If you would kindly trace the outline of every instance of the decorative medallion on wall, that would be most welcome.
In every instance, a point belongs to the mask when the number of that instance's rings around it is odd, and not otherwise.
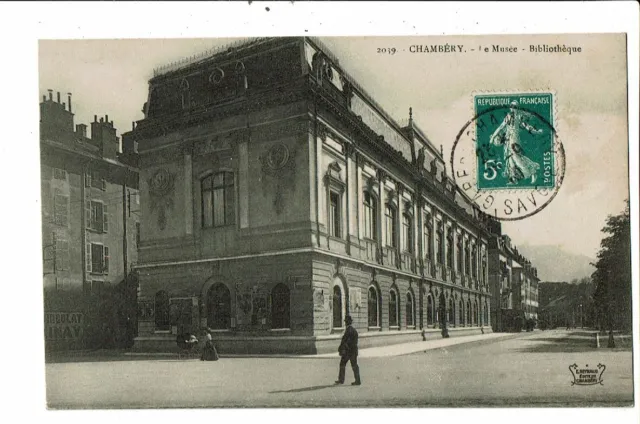
[[[287,191],[294,192],[295,188],[295,161],[293,160],[296,151],[291,149],[283,143],[276,143],[269,148],[261,157],[263,177],[263,193],[273,193],[273,205],[275,210],[278,215],[282,213],[285,205],[285,195]]]
[[[161,168],[152,175],[148,182],[151,202],[150,204],[152,213],[158,210],[158,227],[162,230],[164,230],[166,226],[166,211],[173,208],[173,195],[175,175],[163,168]]]

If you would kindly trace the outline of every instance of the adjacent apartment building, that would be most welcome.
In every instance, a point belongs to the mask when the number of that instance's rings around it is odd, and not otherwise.
[[[84,123],[75,125],[70,93],[66,102],[60,102],[60,92],[54,97],[50,89],[40,104],[41,192],[45,325],[45,340],[47,350],[89,348],[124,344],[135,335],[135,307],[127,309],[127,302],[135,299],[135,289],[127,285],[131,267],[137,260],[137,233],[139,226],[138,172],[135,152],[127,151],[121,154],[115,128],[107,116],[94,119],[90,126],[90,136]]]
[[[157,70],[150,82],[144,117],[123,138],[123,144],[140,151],[141,227],[137,271],[139,281],[137,350],[175,350],[177,334],[211,331],[220,352],[324,352],[337,350],[347,313],[352,316],[363,347],[441,337],[440,328],[445,321],[451,336],[490,331],[489,248],[491,220],[469,201],[447,175],[443,154],[415,124],[409,107],[406,122],[398,123],[367,93],[320,41],[308,38],[266,38],[228,46],[201,58]]]
[[[525,321],[530,319],[537,320],[538,304],[538,286],[539,280],[536,269],[527,258],[520,254],[516,246],[512,244],[510,237],[502,232],[500,223],[492,221],[490,225],[492,234],[489,243],[489,277],[492,296],[491,315],[493,330],[498,332],[509,331],[518,331],[523,328]]]

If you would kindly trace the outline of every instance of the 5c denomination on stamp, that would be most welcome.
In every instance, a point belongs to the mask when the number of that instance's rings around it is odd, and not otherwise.
[[[535,93],[517,93],[483,94],[474,96],[474,116],[459,132],[452,150],[451,165],[454,178],[465,194],[485,212],[500,220],[518,220],[535,214],[548,205],[557,193],[562,183],[565,167],[564,149],[555,129],[554,94],[549,92]]]

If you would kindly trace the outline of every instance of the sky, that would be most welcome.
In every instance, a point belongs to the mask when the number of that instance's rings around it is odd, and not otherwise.
[[[628,194],[628,152],[626,92],[626,47],[624,35],[617,34],[530,36],[333,37],[321,39],[339,59],[340,63],[396,121],[406,120],[411,106],[415,121],[438,148],[441,143],[447,163],[456,134],[472,116],[472,97],[474,93],[507,90],[511,91],[550,90],[556,94],[557,132],[565,148],[567,165],[565,179],[558,195],[547,208],[530,218],[503,224],[503,230],[509,234],[516,245],[559,245],[566,251],[594,258],[599,248],[601,233],[607,215],[621,212]],[[131,130],[131,122],[143,118],[141,110],[148,94],[148,83],[154,68],[239,40],[210,38],[203,39],[63,40],[44,40],[39,42],[39,84],[41,97],[49,89],[60,92],[63,99],[71,91],[76,123],[88,123],[96,116],[108,115],[120,133]],[[410,45],[462,45],[468,53],[409,53]],[[531,45],[542,44],[581,47],[582,53],[564,54],[538,54],[527,51]],[[527,50],[516,53],[471,53],[469,50],[497,44]],[[394,55],[377,53],[380,47],[397,48]]]

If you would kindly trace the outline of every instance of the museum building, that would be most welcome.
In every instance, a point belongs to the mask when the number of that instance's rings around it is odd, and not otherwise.
[[[337,351],[347,313],[352,316],[363,347],[439,338],[444,324],[452,336],[490,332],[488,250],[490,219],[471,203],[447,175],[443,155],[416,125],[408,105],[408,122],[399,124],[341,67],[337,58],[317,39],[297,37],[253,39],[228,46],[196,58],[157,69],[151,79],[143,118],[123,138],[123,143],[135,146],[140,155],[141,225],[139,255],[138,335],[134,347],[139,350],[175,351],[177,334],[211,332],[220,353],[309,353]]]
[[[40,102],[40,155],[43,278],[45,346],[47,350],[59,350],[127,346],[127,340],[132,341],[136,331],[135,288],[130,289],[131,265],[137,261],[137,231],[139,227],[139,211],[137,156],[134,151],[126,148],[121,152],[116,130],[107,116],[99,118],[95,115],[89,129],[85,124],[74,125],[71,93],[63,103],[58,92],[55,99],[50,89]]]

